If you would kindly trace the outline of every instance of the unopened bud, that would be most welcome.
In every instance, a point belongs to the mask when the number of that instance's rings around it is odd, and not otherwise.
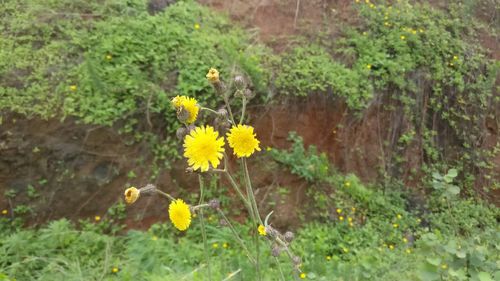
[[[249,100],[255,97],[255,93],[252,91],[248,89],[247,88],[244,92],[244,96]]]
[[[217,116],[221,118],[227,118],[228,113],[226,109],[224,108],[220,108],[222,109],[217,110]]]
[[[156,192],[156,186],[152,184],[147,184],[147,185],[139,189],[140,193],[140,195],[148,195],[155,194]]]
[[[185,127],[181,127],[177,129],[176,133],[176,137],[181,141],[183,141],[185,137],[188,133],[188,131]]]
[[[219,221],[219,225],[222,226],[228,226],[228,224],[226,220],[224,219],[220,219]]]
[[[288,231],[287,232],[286,231],[284,235],[285,241],[286,241],[290,243],[294,238],[294,234],[292,232]]]
[[[279,256],[281,252],[281,248],[277,245],[273,245],[273,247],[271,251],[271,255],[275,257],[278,257]]]
[[[216,209],[216,210],[220,208],[220,201],[217,199],[213,199],[208,202],[210,203],[208,203],[211,208]]]
[[[299,266],[301,263],[301,258],[298,256],[294,256],[292,259],[292,260],[294,264],[294,265]]]
[[[177,118],[178,118],[180,122],[185,123],[190,117],[190,112],[184,108],[185,107],[181,105],[177,110]]]
[[[244,80],[243,76],[239,75],[235,77],[234,80],[235,87],[240,90],[241,90],[245,89],[246,85],[245,78]]]

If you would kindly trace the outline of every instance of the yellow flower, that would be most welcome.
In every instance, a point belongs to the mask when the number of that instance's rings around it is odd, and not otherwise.
[[[408,254],[412,253],[411,252],[411,249],[406,249],[405,253],[406,252]]]
[[[326,260],[330,261],[331,260],[331,256],[326,256]]]
[[[301,280],[302,279],[305,279],[306,277],[306,275],[303,271],[300,275]]]
[[[353,223],[351,222],[349,222],[349,227],[353,227]]]
[[[251,156],[255,151],[260,151],[259,145],[260,141],[256,139],[256,135],[254,132],[254,128],[250,126],[246,125],[240,125],[242,124],[232,127],[227,135],[227,139],[230,147],[233,148],[233,152],[238,158]]]
[[[271,151],[272,149],[272,148],[268,146],[267,148],[266,146],[266,151]]]
[[[351,183],[348,181],[347,180],[344,184],[346,187],[350,187]]]
[[[195,25],[194,23],[194,29],[198,30],[199,28],[200,30],[200,26],[197,22]]]
[[[95,216],[94,219],[97,223],[98,222],[101,220],[101,217],[99,216]]]
[[[183,110],[187,111],[188,115],[189,114],[184,122],[187,124],[191,124],[196,121],[198,114],[200,108],[199,107],[197,103],[197,100],[193,98],[185,96],[175,96],[171,101],[172,105],[174,106],[178,113],[178,114]]]
[[[348,253],[349,251],[350,250],[346,248],[342,248],[342,249],[344,253]]]
[[[206,77],[209,81],[210,82],[214,83],[219,81],[219,74],[218,70],[214,68],[210,68],[210,69],[207,74]]]
[[[405,40],[406,37],[403,35],[401,35],[400,38],[401,40]]]
[[[392,250],[394,250],[394,245],[390,244],[392,245],[389,245],[389,249]]]
[[[133,204],[139,197],[140,193],[138,189],[134,187],[129,187],[131,188],[126,189],[124,193],[126,203],[129,204]]]
[[[224,248],[228,248],[229,247],[228,243],[223,243],[222,247]]]
[[[396,223],[394,223],[393,226],[394,228],[398,228],[400,226]]]
[[[447,269],[448,268],[447,264],[442,264],[441,267],[443,269]]]
[[[157,236],[153,236],[152,239],[153,241],[157,241],[158,239],[158,237]]]
[[[213,243],[212,246],[212,248],[217,249],[219,247],[218,243]]]
[[[342,217],[341,215],[339,218],[340,221],[343,221],[344,219],[343,215]]]
[[[182,231],[186,230],[189,226],[191,222],[191,212],[188,205],[181,199],[177,199],[173,201],[172,201],[169,206],[169,217],[174,226],[179,230]]]
[[[402,239],[404,243],[408,243],[408,239],[406,237],[402,237],[404,238]]]
[[[195,170],[199,169],[203,172],[208,171],[210,165],[214,168],[218,166],[223,156],[222,152],[224,152],[224,139],[219,137],[219,135],[212,126],[197,127],[189,133],[190,134],[185,137],[183,147],[184,145],[184,155],[188,160],[188,164]]]
[[[119,268],[115,267],[112,268],[112,273],[118,273],[119,272]]]
[[[366,67],[367,69],[371,69],[372,65],[371,64],[367,64]]]
[[[355,209],[357,208],[353,207],[351,208],[352,212],[355,212],[357,210]]]
[[[458,56],[454,55],[453,58],[453,60],[458,60]]]
[[[402,219],[402,215],[401,214],[397,214],[397,218],[400,219]]]
[[[74,92],[75,91],[77,90],[77,86],[75,85],[71,85],[69,88],[70,90]]]
[[[265,226],[263,225],[259,225],[258,227],[258,231],[260,235],[265,236],[267,235],[265,228]]]
[[[336,211],[338,214],[342,213],[342,209],[338,208],[337,207]]]
[[[2,212],[2,215],[7,215],[8,214],[8,210],[7,209],[3,209],[5,210],[2,210],[1,214]]]
[[[349,221],[347,222],[352,222],[353,219],[350,217],[349,216],[347,220]]]
[[[106,57],[106,60],[110,61],[108,60],[112,60],[112,56],[108,54],[109,55],[106,55],[105,59]]]

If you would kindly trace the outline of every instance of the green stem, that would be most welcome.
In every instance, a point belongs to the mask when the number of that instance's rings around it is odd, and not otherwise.
[[[228,99],[227,95],[224,94],[224,101],[228,110],[232,123],[232,124],[236,124],[234,120],[234,117],[232,112],[231,107],[229,103],[229,99]]]
[[[243,95],[242,102],[242,111],[240,120],[239,124],[242,124],[244,119],[246,108],[247,101],[245,97]]]
[[[217,115],[218,115],[220,114],[216,111],[212,109],[204,107],[200,107],[201,110],[205,110]]]
[[[251,183],[249,175],[248,167],[247,165],[246,158],[242,158],[242,165],[244,170],[244,174],[249,194],[248,195],[250,201],[253,206],[254,212],[255,212],[255,216],[260,224],[263,224],[262,220],[259,213],[256,201]]]
[[[200,209],[200,220],[202,236],[203,239],[204,253],[207,264],[208,276],[208,280],[212,281],[211,280],[212,275],[211,274],[211,270],[210,259],[208,249],[207,239],[205,225],[203,211],[203,209]],[[201,205],[204,199],[204,187],[203,180],[201,175],[198,175],[199,184],[200,188],[200,195],[199,204],[197,205]]]
[[[172,201],[175,201],[175,198],[168,194],[159,190],[160,189],[156,189],[156,192],[162,195]]]
[[[256,264],[255,258],[254,260],[244,242],[240,237],[235,229],[228,219],[222,211],[223,210],[217,209],[218,212],[224,220],[229,227],[238,242],[245,251],[247,256],[252,263]]]

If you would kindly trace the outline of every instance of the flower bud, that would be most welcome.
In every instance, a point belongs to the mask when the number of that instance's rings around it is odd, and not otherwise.
[[[246,83],[244,77],[240,75],[239,75],[234,78],[234,82],[235,86],[238,90],[242,90],[246,88]]]
[[[211,208],[216,209],[216,210],[220,208],[220,201],[217,199],[213,199],[208,202],[210,203],[208,203]]]
[[[207,74],[206,77],[207,78],[209,82],[214,83],[219,82],[219,74],[218,70],[214,68],[210,68],[210,69]]]
[[[244,96],[248,99],[246,100],[249,100],[255,97],[255,93],[252,91],[248,89],[247,88],[244,92]]]
[[[302,262],[300,257],[298,256],[294,256],[292,259],[293,262],[295,266],[299,266],[301,263]]]
[[[271,252],[271,255],[275,257],[278,257],[279,256],[281,252],[281,248],[277,245],[275,245],[277,244],[273,245]]]
[[[284,237],[286,242],[290,243],[294,238],[294,234],[292,232],[288,231],[286,233],[285,231]]]
[[[140,192],[137,188],[133,187],[129,187],[131,188],[126,189],[124,193],[125,198],[125,202],[128,204],[132,204],[139,198]]]
[[[156,192],[156,186],[152,184],[147,184],[147,185],[139,189],[140,193],[140,195],[148,195],[155,194]]]
[[[188,131],[185,127],[181,127],[177,129],[176,133],[176,137],[181,141],[183,141],[185,137],[188,133]]]
[[[181,105],[177,110],[177,118],[178,118],[180,122],[185,123],[190,117],[190,112],[184,108],[185,107]]]

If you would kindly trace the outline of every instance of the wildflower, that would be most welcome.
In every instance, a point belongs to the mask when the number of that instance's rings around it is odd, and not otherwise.
[[[348,181],[347,181],[344,183],[345,187],[350,187],[351,183]]]
[[[375,9],[375,5],[372,3],[368,6],[373,9],[374,7]]]
[[[402,219],[402,215],[401,214],[397,214],[397,219]]]
[[[226,249],[229,247],[228,243],[223,243],[222,247]]]
[[[447,264],[443,264],[442,263],[441,268],[445,270],[446,269],[448,268]]]
[[[212,248],[217,249],[219,247],[218,243],[213,243],[212,246]]]
[[[417,218],[416,221],[417,223],[421,223],[421,219],[419,218]]]
[[[109,61],[112,60],[112,56],[109,54],[108,55],[107,54],[105,58],[107,58],[105,59]]]
[[[330,261],[331,260],[331,256],[326,256],[326,260]]]
[[[353,227],[353,223],[351,222],[349,222],[349,227]]]
[[[266,232],[264,225],[259,225],[258,227],[258,231],[260,235],[265,236],[266,236],[267,233]]]
[[[384,22],[384,26],[389,26],[389,23],[388,22]]]
[[[259,145],[260,141],[256,139],[256,135],[254,132],[254,128],[250,126],[244,125],[238,125],[232,127],[227,135],[227,139],[230,147],[233,148],[234,153],[238,158],[251,156],[255,151],[260,151]]]
[[[190,97],[182,96],[175,96],[171,101],[172,105],[174,106],[177,111],[178,118],[187,124],[191,124],[196,121],[198,114],[200,108],[199,107],[196,99]]]
[[[408,243],[408,239],[406,237],[402,237],[404,238],[402,239],[404,243]]]
[[[98,222],[101,220],[101,217],[97,215],[97,216],[94,217],[94,219],[97,223]]]
[[[352,222],[353,219],[350,217],[347,218],[348,222]]]
[[[393,226],[394,228],[398,228],[400,226],[396,223],[394,223]]]
[[[352,212],[355,212],[357,210],[355,209],[357,208],[353,207],[351,208]]]
[[[411,249],[407,249],[404,251],[408,254],[412,253],[411,252]]]
[[[7,209],[3,209],[5,210],[2,210],[1,214],[2,212],[2,215],[7,215],[8,214],[8,210]]]
[[[339,218],[340,221],[343,221],[344,219],[343,215],[342,217],[341,215]]]
[[[419,31],[421,33],[425,32],[424,31],[424,29],[420,28]]]
[[[372,65],[371,64],[367,64],[366,67],[367,69],[371,69]]]
[[[151,239],[154,241],[157,241],[158,239],[158,237],[157,236],[153,236]]]
[[[196,30],[200,29],[200,24],[196,23],[194,25],[194,29]]]
[[[401,40],[405,40],[406,37],[403,35],[401,35],[400,38]]]
[[[219,82],[219,72],[214,68],[210,68],[210,69],[207,74],[206,77],[211,83]]]
[[[416,34],[417,32],[417,31],[412,29],[411,32],[412,34]]]
[[[140,192],[138,189],[134,187],[129,187],[131,188],[126,189],[124,193],[126,203],[128,204],[132,204],[139,198]]]
[[[191,212],[188,205],[181,199],[177,199],[177,200],[172,201],[169,206],[169,217],[174,226],[179,230],[182,231],[186,230],[189,226],[191,222]]]
[[[112,273],[118,273],[119,272],[119,268],[115,267],[112,268]]]
[[[342,249],[344,253],[348,253],[349,251],[350,250],[346,248],[342,248]]]
[[[194,129],[185,137],[183,146],[185,147],[184,155],[188,160],[188,164],[195,170],[199,169],[203,172],[208,171],[210,165],[213,167],[218,167],[220,160],[223,156],[222,152],[224,152],[224,139],[217,136],[219,136],[218,132],[214,131],[214,128],[210,126],[201,126]]]
[[[390,244],[392,245],[389,245],[389,249],[392,250],[394,250],[395,246],[394,248],[394,245]]]
[[[289,242],[289,243],[293,241],[294,237],[294,234],[292,232],[288,231],[284,234],[285,241]]]
[[[453,58],[453,60],[458,60],[458,56],[454,55]]]
[[[266,146],[266,151],[271,151],[272,149],[272,148],[268,146],[267,148]]]
[[[77,90],[77,86],[75,85],[71,85],[69,88],[70,90],[74,92],[75,91]]]
[[[303,271],[300,275],[301,280],[302,279],[305,279],[306,277],[306,275]]]
[[[337,207],[336,211],[338,214],[342,213],[342,209],[338,208]]]

